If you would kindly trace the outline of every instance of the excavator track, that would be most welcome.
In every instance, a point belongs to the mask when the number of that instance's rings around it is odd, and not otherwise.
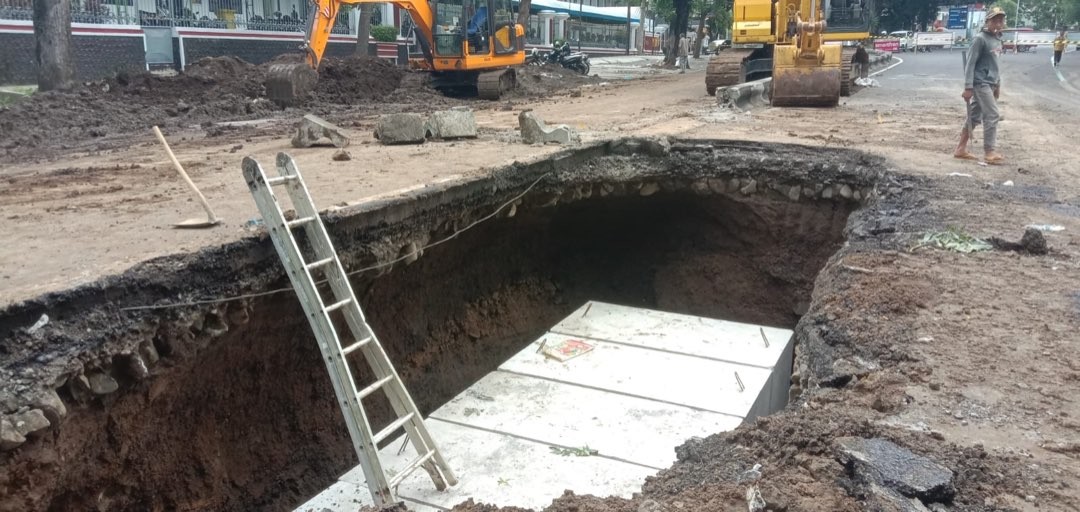
[[[866,77],[869,71],[869,58],[865,50],[860,47],[846,47],[842,50],[841,89],[840,94],[845,97],[850,96],[859,91],[863,87],[855,83],[856,79]]]
[[[742,67],[744,59],[751,54],[753,50],[730,50],[711,57],[707,65],[705,82],[707,93],[715,96],[716,89],[737,84],[743,81],[743,74]]]
[[[480,73],[477,77],[477,92],[479,98],[489,100],[499,100],[503,93],[516,87],[516,73],[514,69],[507,69],[503,70],[493,71]]]

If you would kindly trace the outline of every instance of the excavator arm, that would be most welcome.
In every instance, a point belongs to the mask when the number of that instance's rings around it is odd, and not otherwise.
[[[304,62],[283,62],[270,64],[265,82],[268,97],[273,101],[284,106],[289,106],[299,101],[315,88],[318,78],[317,70],[322,59],[340,9],[342,4],[386,3],[379,0],[312,0],[311,8],[305,34],[304,42],[301,48],[305,53]],[[427,0],[396,0],[391,3],[406,10],[411,15],[420,34],[419,43],[429,64],[433,58],[431,50],[433,38],[434,14]]]
[[[387,3],[382,0],[313,0],[311,14],[308,21],[303,48],[307,53],[307,62],[311,68],[317,69],[324,53],[341,5],[345,4],[352,5],[370,3]],[[425,0],[398,0],[389,2],[405,10],[410,14],[421,37],[420,45],[424,49],[426,58],[430,61],[432,57],[430,50],[433,39],[434,14],[431,9],[430,4]]]

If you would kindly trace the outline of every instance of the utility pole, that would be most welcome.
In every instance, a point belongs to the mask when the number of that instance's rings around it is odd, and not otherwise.
[[[1021,1],[1017,0],[1016,14],[1016,18],[1015,27],[1019,28],[1021,24],[1021,20],[1019,14]],[[1020,31],[1016,30],[1014,33],[1014,53],[1019,54],[1019,49],[1018,40]]]
[[[632,42],[631,15],[631,4],[630,0],[626,0],[627,4],[627,20],[626,25],[627,31],[626,36],[627,38],[626,43],[627,41],[626,55],[629,55]]]
[[[582,48],[582,41],[584,33],[583,20],[583,4],[584,0],[579,0],[579,9],[578,32],[578,51],[581,52]]]

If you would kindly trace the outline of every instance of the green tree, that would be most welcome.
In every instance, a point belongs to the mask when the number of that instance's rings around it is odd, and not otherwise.
[[[934,0],[881,0],[879,12],[874,13],[877,17],[879,30],[889,31],[923,29],[927,23],[935,19],[938,1]]]

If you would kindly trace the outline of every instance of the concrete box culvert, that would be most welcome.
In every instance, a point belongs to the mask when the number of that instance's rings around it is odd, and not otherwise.
[[[327,224],[347,270],[398,259],[406,247],[421,247],[448,237],[510,202],[489,220],[390,267],[356,274],[353,283],[370,319],[422,411],[431,411],[513,354],[549,326],[586,301],[597,300],[791,329],[805,310],[816,274],[842,242],[849,214],[876,196],[882,161],[855,151],[710,140],[618,140],[560,153],[548,160],[503,168],[482,179],[458,181],[327,213]],[[288,284],[269,240],[262,235],[194,254],[152,261],[94,284],[14,305],[0,312],[0,330],[12,334],[0,343],[0,414],[4,418],[39,409],[51,424],[0,455],[0,510],[175,508],[249,509],[293,507],[324,488],[356,462],[315,343],[292,291],[260,295]],[[132,310],[123,309],[246,295],[243,300]],[[370,412],[376,424],[387,422],[389,408],[373,402]],[[24,330],[46,312],[51,321],[32,336]]]

